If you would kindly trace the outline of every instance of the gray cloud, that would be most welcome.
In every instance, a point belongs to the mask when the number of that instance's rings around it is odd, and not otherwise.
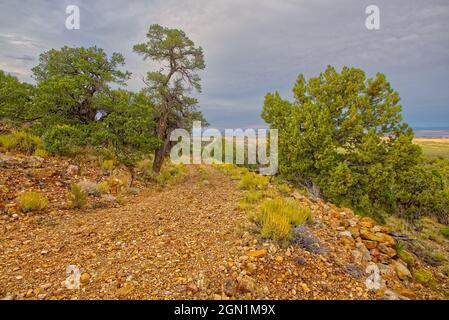
[[[339,68],[345,65],[363,68],[371,76],[382,71],[402,97],[405,119],[415,126],[445,126],[449,117],[449,92],[446,88],[449,80],[449,3],[445,0],[399,0],[395,1],[381,0],[372,1],[358,0],[337,1],[333,0],[262,0],[132,1],[30,1],[3,0],[0,5],[0,68],[16,74],[23,80],[30,81],[30,69],[36,62],[39,53],[54,47],[99,45],[111,53],[115,51],[123,53],[133,77],[129,82],[129,89],[137,90],[142,87],[141,77],[155,65],[144,61],[132,52],[132,45],[143,41],[149,24],[155,23],[183,29],[196,43],[204,48],[207,68],[202,74],[203,92],[199,97],[202,109],[211,124],[220,127],[242,127],[263,125],[260,115],[264,94],[277,90],[287,97],[291,96],[291,88],[299,72],[313,77],[330,64]],[[381,9],[381,31],[369,31],[364,27],[366,6],[375,3]],[[76,3],[81,8],[81,30],[65,30],[65,6]]]

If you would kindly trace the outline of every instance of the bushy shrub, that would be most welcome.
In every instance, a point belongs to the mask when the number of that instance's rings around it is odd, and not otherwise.
[[[102,163],[102,169],[107,171],[111,171],[114,167],[114,160],[104,160]]]
[[[103,181],[97,185],[97,189],[100,194],[107,194],[111,193],[111,188],[108,182],[107,181]]]
[[[44,158],[48,157],[48,152],[46,150],[39,148],[34,151],[33,156],[37,157]]]
[[[287,217],[282,215],[279,215],[273,212],[271,212],[266,214],[261,222],[262,226],[261,227],[261,236],[265,238],[269,238],[278,241],[288,241],[292,239],[292,227]]]
[[[56,125],[47,130],[43,136],[43,140],[44,144],[46,150],[53,154],[64,155],[72,155],[82,143],[83,139],[83,132],[79,128],[67,125]]]
[[[269,181],[268,177],[263,176],[253,173],[248,172],[242,177],[238,186],[240,189],[245,190],[251,190],[258,189],[262,190],[267,188]]]
[[[36,192],[27,192],[19,196],[18,201],[18,206],[21,211],[25,213],[28,212],[36,211],[40,211],[48,207],[48,199],[45,197]]]
[[[419,268],[419,269],[414,270],[412,274],[415,281],[416,281],[424,285],[428,285],[432,284],[435,280],[432,272],[423,268]]]
[[[259,210],[256,215],[256,219],[261,227],[261,234],[263,237],[270,238],[277,241],[286,241],[291,240],[293,228],[296,225],[304,224],[310,217],[310,210],[307,208],[299,206],[294,200],[278,197],[278,198],[266,200],[261,203]]]
[[[246,203],[253,204],[257,203],[260,199],[262,199],[264,195],[262,191],[260,191],[250,190],[244,194],[244,198],[243,199]]]
[[[187,171],[185,165],[181,164],[176,165],[168,161],[164,163],[164,164],[159,174],[155,174],[151,171],[147,173],[146,178],[151,181],[155,182],[161,186],[165,186],[180,180],[185,177]]]
[[[0,136],[0,145],[6,149],[15,150],[29,154],[31,154],[37,149],[41,147],[42,143],[39,137],[33,135],[23,131],[16,131],[8,135],[4,135]]]
[[[79,209],[83,207],[87,202],[87,195],[85,191],[77,184],[72,184],[68,193],[68,199],[70,208]]]
[[[449,227],[443,227],[445,228],[441,229],[440,233],[447,239],[449,239]]]

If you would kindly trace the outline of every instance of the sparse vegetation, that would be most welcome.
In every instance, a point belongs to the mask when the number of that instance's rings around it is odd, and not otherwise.
[[[254,173],[249,172],[244,174],[244,175],[241,179],[239,184],[238,187],[243,190],[253,190],[257,189],[262,190],[266,189],[269,183],[269,178],[264,176],[259,175]]]
[[[308,209],[301,207],[293,200],[279,197],[280,198],[271,199],[263,201],[260,206],[256,215],[256,219],[261,228],[261,235],[266,238],[270,238],[277,241],[287,241],[292,239],[293,226],[303,224],[310,216],[310,212]]]
[[[423,268],[419,268],[419,269],[414,270],[412,274],[415,281],[427,286],[432,284],[435,280],[432,272],[428,270]]]
[[[114,160],[105,160],[102,162],[102,166],[101,166],[103,170],[108,171],[112,171],[114,167]]]
[[[21,211],[25,213],[44,210],[48,205],[48,199],[40,194],[36,192],[25,192],[25,193],[19,196],[18,199],[18,206]]]
[[[19,151],[28,154],[33,154],[36,150],[41,148],[42,144],[40,138],[29,133],[22,131],[16,131],[8,135],[0,135],[0,145],[7,149]]]
[[[72,184],[68,193],[68,199],[70,208],[79,209],[85,206],[87,202],[87,194],[83,189],[82,187],[77,184]]]
[[[100,194],[107,194],[111,193],[111,187],[108,182],[109,181],[104,181],[98,184],[97,185],[97,189]]]

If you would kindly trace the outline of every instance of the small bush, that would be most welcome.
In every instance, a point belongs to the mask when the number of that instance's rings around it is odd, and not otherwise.
[[[48,157],[48,152],[46,150],[39,148],[34,151],[33,156],[37,157],[44,158]]]
[[[36,192],[27,192],[18,197],[18,202],[19,208],[22,212],[27,213],[25,212],[39,211],[45,209],[48,205],[48,199],[45,197]]]
[[[434,282],[434,277],[432,272],[427,270],[423,268],[418,269],[414,270],[413,275],[414,280],[424,285],[428,285]]]
[[[87,203],[87,195],[85,191],[77,184],[72,184],[70,190],[68,194],[68,199],[70,208],[80,209],[81,208]]]
[[[0,145],[5,148],[11,150],[15,150],[29,154],[32,154],[36,149],[40,148],[42,144],[40,138],[31,134],[21,131],[17,131],[7,135],[2,135],[0,138]]]
[[[97,189],[100,194],[107,194],[111,193],[111,188],[108,182],[107,181],[103,181],[97,185]]]
[[[260,199],[262,199],[264,195],[262,191],[257,191],[251,190],[247,192],[244,195],[243,201],[249,204],[253,204],[257,203]]]
[[[292,200],[279,197],[272,200],[268,200],[262,203],[261,208],[261,216],[267,215],[271,213],[275,213],[287,217],[290,223],[297,225],[304,223],[310,216],[310,210],[304,207],[300,207],[294,200]]]
[[[270,238],[277,241],[288,241],[292,239],[292,234],[293,226],[302,224],[308,220],[310,216],[310,210],[300,206],[292,200],[279,197],[271,200],[267,200],[262,203],[256,215],[256,220],[261,226],[261,234],[263,237]]]
[[[104,160],[102,163],[102,169],[106,171],[110,171],[114,169],[114,160]]]
[[[404,245],[403,242],[399,241],[396,246],[396,250],[399,258],[401,259],[410,267],[415,265],[415,260],[414,256],[410,252],[406,250]]]
[[[292,228],[289,219],[285,216],[274,213],[270,213],[266,214],[263,218],[261,232],[262,237],[272,239],[276,241],[288,241],[292,239]]]
[[[147,175],[147,178],[154,181],[158,184],[162,186],[165,186],[171,183],[178,181],[183,178],[186,174],[186,169],[185,165],[181,164],[175,165],[171,163],[166,163],[163,167],[161,171],[158,175],[154,175],[152,172]]]
[[[441,229],[440,233],[442,234],[444,238],[449,239],[449,227],[444,227],[446,228]]]
[[[263,190],[267,187],[269,183],[269,179],[267,177],[248,172],[242,177],[238,186],[240,189],[245,190],[251,190],[258,189]]]

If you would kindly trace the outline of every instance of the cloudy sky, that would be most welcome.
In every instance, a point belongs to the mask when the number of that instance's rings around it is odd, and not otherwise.
[[[38,54],[47,50],[64,46],[100,46],[109,52],[120,52],[126,57],[126,68],[134,74],[128,85],[128,89],[137,90],[143,86],[141,79],[153,66],[132,52],[132,45],[143,42],[149,25],[156,23],[173,28],[181,28],[199,45],[204,48],[207,69],[201,73],[203,90],[199,97],[201,107],[212,126],[220,128],[255,127],[265,126],[260,118],[264,94],[276,90],[286,97],[291,97],[291,88],[298,74],[317,75],[329,64],[339,68],[345,65],[363,68],[369,76],[382,71],[401,96],[405,119],[414,127],[449,126],[449,1],[445,0],[197,0],[184,1],[132,0],[127,1],[109,0],[102,1],[0,0],[0,67],[25,81],[32,81],[29,70],[37,64]],[[380,9],[380,31],[369,31],[365,26],[365,7],[376,4]],[[66,30],[66,5],[78,5],[81,12],[81,30]]]

